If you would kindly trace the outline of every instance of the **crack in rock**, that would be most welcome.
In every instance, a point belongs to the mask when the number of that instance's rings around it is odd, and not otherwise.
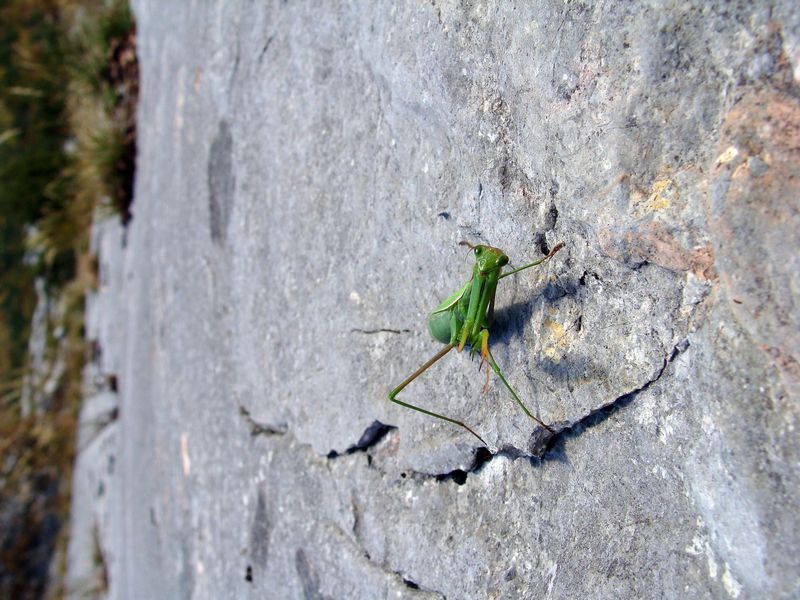
[[[603,422],[613,413],[627,406],[641,393],[647,390],[663,376],[669,366],[677,357],[688,349],[690,345],[688,339],[684,339],[673,347],[669,355],[664,358],[662,366],[653,377],[640,386],[591,411],[577,420],[558,426],[553,432],[538,426],[533,432],[529,440],[527,451],[512,445],[504,445],[494,452],[484,446],[476,449],[472,465],[467,469],[457,469],[443,473],[428,473],[417,471],[409,471],[414,478],[432,478],[441,483],[452,481],[459,485],[464,485],[470,474],[479,473],[486,463],[500,456],[515,460],[519,458],[528,459],[534,467],[549,458],[555,447],[565,439],[579,435],[584,431]],[[377,445],[393,430],[398,428],[375,420],[364,431],[357,442],[342,452],[331,450],[325,457],[330,460],[360,452],[364,452]],[[251,429],[251,435],[283,435],[287,433],[287,426],[275,427],[256,422],[244,406],[239,405],[240,413]],[[371,465],[371,455],[367,461]]]
[[[346,544],[355,554],[359,554],[371,565],[385,575],[400,581],[406,588],[428,594],[434,594],[438,596],[443,600],[446,600],[446,596],[441,592],[423,587],[411,579],[405,576],[402,571],[392,570],[385,562],[376,560],[372,558],[360,540],[354,539],[349,535],[338,525],[331,525],[332,534],[339,539],[341,543]]]
[[[381,328],[372,329],[352,328],[351,332],[364,334],[368,335],[380,333],[390,333],[397,334],[408,333],[412,330],[408,329],[403,329]]]
[[[350,447],[347,451],[348,455],[358,451],[366,451],[367,449],[376,445],[392,430],[397,428],[394,426],[385,424],[375,420],[371,425],[367,427],[355,445]]]
[[[260,423],[253,419],[249,410],[242,405],[238,404],[240,414],[245,422],[249,425],[251,436],[266,435],[282,435],[286,434],[288,430],[288,426],[284,424],[277,426],[273,426]]]
[[[327,459],[334,459],[342,455],[349,455],[358,452],[365,452],[370,448],[375,446],[382,441],[385,436],[391,431],[398,428],[396,426],[388,425],[376,420],[366,428],[356,443],[348,448],[343,454],[335,450],[331,450],[327,455]]]
[[[490,461],[494,456],[488,448],[480,447],[476,449],[472,465],[466,471],[462,469],[456,469],[447,473],[440,474],[426,475],[433,478],[440,483],[450,481],[454,482],[458,485],[464,485],[469,474],[478,472],[482,468],[485,463]],[[425,474],[419,473],[414,474],[426,476]]]
[[[399,578],[406,587],[412,590],[438,595],[442,600],[447,600],[446,595],[439,591],[426,588],[423,587],[411,579],[403,575],[402,571],[394,571],[393,573]]]
[[[411,479],[435,479],[438,483],[442,483],[452,481],[459,485],[464,485],[469,474],[479,472],[484,464],[492,460],[496,456],[505,454],[502,451],[494,454],[486,447],[478,447],[475,451],[472,465],[467,469],[455,469],[451,471],[443,473],[431,473],[413,470],[408,470],[401,473],[401,478],[405,479],[410,473]]]
[[[367,550],[360,538],[361,510],[354,498],[350,498],[354,519],[352,536],[347,534],[338,524],[332,526],[335,535],[361,554],[367,562],[386,574],[402,583],[404,587],[422,594],[432,594],[446,600],[446,596],[441,592],[424,587],[404,575],[401,571],[393,570],[385,563],[375,560]],[[332,450],[327,456],[328,460],[365,451],[380,443],[389,433],[398,428],[375,420],[364,431],[357,442],[341,454]],[[319,580],[302,548],[298,548],[295,554],[295,567],[302,584],[305,597],[319,598]],[[266,435],[292,435],[286,426],[279,428],[262,424],[254,420],[246,408],[239,403],[239,413],[251,429],[251,436]],[[245,581],[252,582],[254,578],[253,565],[247,564],[245,574]],[[261,528],[264,517],[255,520]],[[311,445],[300,442],[300,446],[311,449]],[[262,532],[259,537],[270,537]],[[262,556],[261,563],[266,560]]]
[[[683,339],[673,347],[669,355],[664,358],[663,363],[657,374],[639,387],[616,398],[610,402],[595,409],[576,421],[558,429],[552,434],[539,427],[532,435],[529,444],[529,452],[528,457],[536,459],[547,460],[547,454],[564,438],[575,435],[604,421],[615,412],[627,406],[641,393],[648,389],[661,378],[669,366],[677,357],[688,349],[690,345],[688,339]]]
[[[630,404],[638,395],[649,388],[661,378],[669,366],[677,357],[688,349],[690,345],[688,339],[684,339],[674,346],[669,355],[664,358],[662,366],[654,376],[639,387],[619,396],[613,400],[593,410],[577,420],[559,427],[552,432],[542,427],[537,427],[531,435],[527,451],[511,445],[504,445],[496,452],[492,452],[486,447],[477,448],[472,466],[468,470],[458,469],[445,473],[434,474],[412,471],[414,477],[433,478],[438,482],[452,481],[459,485],[464,485],[469,474],[479,473],[485,464],[500,456],[514,460],[520,458],[528,459],[534,467],[552,458],[548,457],[557,445],[566,438],[579,435],[584,431],[601,423],[614,413]]]

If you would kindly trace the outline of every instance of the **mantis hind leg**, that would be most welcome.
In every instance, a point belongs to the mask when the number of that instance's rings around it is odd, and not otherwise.
[[[414,405],[397,399],[397,394],[440,359],[447,354],[450,350],[454,348],[454,344],[450,343],[413,373],[405,380],[388,394],[388,399],[392,402],[402,406],[462,427],[478,439],[485,446],[489,445],[475,431],[461,421],[446,416]]]
[[[529,417],[544,427],[549,431],[554,433],[554,430],[537,417],[532,414],[528,409],[508,382],[496,362],[487,345],[486,352],[490,364],[492,368],[507,389],[526,414]],[[488,331],[486,337],[488,340]]]

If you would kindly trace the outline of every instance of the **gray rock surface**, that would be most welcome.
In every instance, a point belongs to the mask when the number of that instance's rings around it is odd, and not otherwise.
[[[798,395],[800,391],[800,182],[800,16],[794,2],[731,3],[309,2],[135,3],[142,78],[134,218],[124,236],[108,227],[109,254],[101,249],[104,284],[89,309],[94,332],[118,382],[119,417],[94,461],[115,460],[108,499],[96,519],[112,598],[790,598],[800,594]],[[500,246],[519,266],[563,241],[565,248],[546,264],[501,281],[491,347],[506,375],[534,412],[559,431],[548,441],[495,380],[483,395],[484,378],[467,354],[451,353],[401,393],[401,398],[464,420],[489,442],[491,454],[464,430],[388,403],[386,393],[440,348],[427,334],[426,314],[470,275],[461,240]]]

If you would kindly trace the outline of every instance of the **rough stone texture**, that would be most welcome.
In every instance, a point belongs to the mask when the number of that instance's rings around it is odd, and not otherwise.
[[[125,244],[102,288],[95,306],[99,344],[115,361],[120,407],[109,517],[100,528],[113,598],[480,598],[795,597],[800,594],[798,398],[800,391],[800,182],[800,16],[794,2],[731,3],[293,2],[164,3],[136,1],[142,79],[135,202]],[[559,242],[567,246],[548,263],[501,282],[491,347],[510,380],[532,409],[560,432],[548,441],[495,381],[483,396],[483,378],[467,354],[451,354],[403,391],[400,397],[466,421],[486,438],[494,455],[463,430],[387,403],[386,393],[439,349],[426,330],[426,314],[469,276],[461,239],[501,246],[517,265],[537,258]]]

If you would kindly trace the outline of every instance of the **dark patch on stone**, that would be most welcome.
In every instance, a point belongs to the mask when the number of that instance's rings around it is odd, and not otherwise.
[[[300,580],[304,600],[322,600],[323,596],[321,595],[318,577],[313,570],[303,549],[298,548],[295,553],[295,569]]]
[[[544,234],[537,234],[536,238],[536,242],[542,254],[547,255],[550,253],[550,249]]]
[[[452,480],[458,485],[464,485],[466,482],[468,473],[461,469],[456,469],[447,473],[436,475],[435,478],[437,482],[443,482]]]
[[[208,164],[209,212],[211,238],[214,242],[221,244],[225,241],[228,225],[233,206],[235,186],[235,178],[232,165],[233,141],[229,124],[223,120],[220,124],[217,134],[211,145]]]
[[[259,488],[257,496],[257,501],[250,532],[250,553],[253,563],[257,566],[264,567],[267,562],[269,551],[269,541],[271,529],[267,507],[266,498],[263,490]]]
[[[260,63],[263,59],[270,46],[274,39],[274,35],[272,35],[267,38],[258,57],[258,62]]]
[[[476,450],[476,452],[473,464],[469,472],[477,472],[482,468],[484,464],[488,462],[493,458],[493,454],[487,447],[481,447]]]
[[[559,212],[555,205],[551,205],[546,218],[545,228],[549,231],[554,230],[558,219]]]
[[[357,443],[349,447],[346,451],[342,452],[332,449],[327,453],[326,458],[332,460],[339,458],[340,456],[353,454],[359,452],[365,452],[370,448],[376,445],[392,430],[397,428],[394,426],[384,424],[376,420],[367,427],[362,434]],[[368,463],[371,464],[371,456],[368,455]]]
[[[181,546],[182,560],[178,580],[179,580],[178,587],[181,593],[182,598],[188,599],[192,598],[195,584],[194,575],[194,567],[192,559],[193,549],[191,541],[187,532]]]
[[[491,461],[495,455],[487,447],[481,447],[476,450],[474,459],[472,465],[466,470],[458,469],[445,473],[432,475],[438,482],[453,481],[458,485],[464,485],[469,474],[478,472],[486,463]],[[400,475],[405,478],[405,472]]]
[[[348,448],[347,453],[350,454],[361,451],[366,451],[367,449],[376,445],[392,430],[397,428],[395,426],[387,425],[375,420],[371,425],[367,427],[355,445]]]
[[[239,404],[239,412],[242,417],[250,427],[251,436],[265,435],[269,436],[274,435],[284,435],[287,431],[287,426],[283,425],[275,426],[255,421],[250,414],[250,412],[243,406]]]
[[[411,580],[404,577],[403,578],[403,582],[405,586],[411,589],[417,590],[420,589],[418,584],[415,582]]]
[[[538,457],[543,455],[549,449],[554,437],[554,432],[542,427],[536,427],[531,434],[528,441],[528,452],[533,456]]]

